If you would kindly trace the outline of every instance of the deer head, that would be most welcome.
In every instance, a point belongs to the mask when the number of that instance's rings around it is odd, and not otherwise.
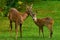
[[[26,5],[26,12],[30,15],[32,16],[33,10],[32,12],[32,8],[33,4],[29,5],[31,6]]]
[[[33,4],[29,5],[31,6],[26,5],[26,12],[28,12],[28,14],[32,17],[35,22],[37,18],[36,19],[36,15],[33,11],[32,8]]]
[[[32,17],[34,21],[37,21],[36,14],[32,14]]]

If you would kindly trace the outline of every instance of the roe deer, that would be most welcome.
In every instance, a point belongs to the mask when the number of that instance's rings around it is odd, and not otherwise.
[[[15,24],[16,37],[17,40],[18,30],[18,25],[20,25],[20,35],[22,38],[22,24],[23,22],[29,15],[31,13],[32,5],[30,6],[26,6],[26,11],[23,13],[20,12],[16,9],[15,8],[11,8],[9,11],[8,17],[10,21],[10,29],[11,27],[10,32],[12,31],[12,22],[16,23]]]
[[[42,33],[44,38],[43,27],[43,26],[47,26],[48,30],[49,28],[50,34],[50,39],[52,36],[53,32],[52,27],[54,23],[54,20],[53,19],[49,17],[43,18],[39,19],[41,18],[36,18],[36,14],[30,14],[32,17],[34,22],[39,28],[39,36],[40,34],[40,30]]]

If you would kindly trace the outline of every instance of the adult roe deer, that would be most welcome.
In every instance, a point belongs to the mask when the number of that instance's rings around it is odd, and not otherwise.
[[[12,22],[16,23],[15,24],[16,37],[17,40],[18,30],[18,25],[20,25],[20,35],[22,38],[22,26],[23,22],[29,15],[31,13],[32,5],[28,6],[26,6],[26,10],[23,14],[16,9],[15,8],[11,8],[9,11],[8,17],[10,21],[10,29],[11,27],[10,32],[12,31]]]
[[[43,27],[43,26],[47,26],[50,32],[50,39],[52,37],[53,31],[52,27],[54,23],[54,20],[53,19],[49,17],[42,18],[38,18],[37,19],[36,14],[32,14],[34,13],[30,14],[32,17],[34,22],[39,28],[39,36],[40,34],[40,30],[42,33],[44,38]]]

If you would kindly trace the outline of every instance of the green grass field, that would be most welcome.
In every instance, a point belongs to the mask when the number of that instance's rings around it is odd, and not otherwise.
[[[49,31],[47,27],[44,27],[44,38],[42,37],[42,34],[40,35],[40,38],[38,34],[38,27],[34,23],[30,15],[24,22],[22,27],[22,31],[23,31],[23,38],[22,38],[23,40],[60,40],[60,1],[44,1],[38,4],[38,3],[36,3],[33,5],[33,9],[38,10],[38,13],[36,13],[37,14],[37,18],[44,18],[44,17],[50,17],[54,19],[54,25],[53,25],[53,37],[51,39],[49,39]],[[9,33],[9,21],[7,17],[0,17],[0,40],[15,40],[15,27],[14,27],[14,23],[13,23],[13,31],[12,31],[12,37],[10,37],[10,33]],[[18,34],[18,40],[21,40],[21,38],[20,38],[20,34]],[[20,32],[19,33],[20,33]]]

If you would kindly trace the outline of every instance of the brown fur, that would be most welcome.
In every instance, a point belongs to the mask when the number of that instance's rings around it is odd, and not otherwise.
[[[44,38],[43,27],[43,26],[47,26],[48,30],[49,28],[50,34],[50,39],[52,37],[53,31],[52,27],[54,23],[54,20],[52,18],[48,17],[39,19],[38,17],[37,19],[35,14],[30,15],[33,17],[31,18],[35,17],[36,19],[37,20],[33,19],[35,23],[39,28],[39,34],[40,36],[40,32],[41,30]]]
[[[29,13],[29,11],[28,13],[29,9],[28,7],[24,13],[19,12],[17,9],[13,8],[12,7],[9,11],[8,17],[10,21],[10,29],[11,27],[10,31],[12,31],[12,22],[16,23],[15,24],[16,35],[16,39],[17,39],[18,31],[18,25],[20,25],[20,35],[22,38],[22,24],[24,20],[28,17]]]

